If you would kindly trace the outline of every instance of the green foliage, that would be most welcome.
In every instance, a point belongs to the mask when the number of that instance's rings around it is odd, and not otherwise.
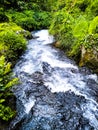
[[[31,34],[27,31],[24,30],[36,30],[49,27],[51,19],[51,15],[49,11],[51,11],[52,6],[50,5],[53,5],[53,1],[51,0],[47,1],[39,0],[28,0],[30,1],[22,0],[0,0],[0,119],[7,121],[13,118],[14,117],[15,113],[9,106],[9,101],[11,97],[10,97],[12,93],[10,92],[10,88],[15,84],[16,84],[18,79],[16,78],[11,79],[12,75],[11,70],[11,65],[10,63],[12,63],[12,65],[16,63],[16,61],[22,53],[26,48],[26,39],[23,37],[27,37]],[[11,61],[8,64],[7,62]],[[54,0],[55,2],[57,1],[55,0]]]
[[[26,48],[26,41],[22,34],[17,34],[17,31],[22,31],[22,29],[20,27],[13,23],[12,24],[4,23],[5,24],[0,24],[0,54],[5,55],[5,56],[7,60],[12,62],[13,63],[15,62]]]
[[[0,118],[3,120],[7,121],[13,118],[14,115],[15,117],[15,112],[11,110],[11,108],[4,105],[0,104]]]
[[[21,54],[26,48],[26,40],[20,35],[16,34],[12,32],[8,32],[10,31],[6,32],[6,34],[2,36],[2,34],[0,37],[3,41],[5,46],[7,46],[8,50],[6,53],[6,56],[9,61],[13,61],[14,59],[14,61],[18,59]]]
[[[26,30],[36,30],[49,27],[50,23],[51,16],[49,11],[51,10],[51,5],[53,4],[52,0],[46,1],[40,0],[34,1],[36,0],[31,0],[27,1],[23,0],[4,0],[0,1],[0,2],[2,6],[4,11],[3,10],[3,14],[5,14],[5,15],[9,20],[10,21],[14,22],[18,25],[25,29]],[[3,20],[4,16],[1,20],[2,22]]]
[[[17,4],[18,8],[15,8],[19,11],[29,10],[28,9],[30,10],[37,11],[41,10],[40,5],[39,6],[36,2],[30,1],[28,2],[19,0],[18,2],[17,0]]]
[[[82,45],[85,45],[86,48],[91,48],[89,47],[95,46],[96,49],[98,45],[97,41],[98,37],[97,33],[98,35],[98,0],[92,0],[94,1],[88,0],[68,0],[64,1],[64,0],[61,2],[61,0],[58,0],[57,3],[57,7],[56,5],[53,9],[53,13],[52,17],[53,21],[51,22],[50,31],[56,37],[57,41],[60,41],[60,45],[58,46],[65,50],[68,55],[79,59],[79,58],[81,55],[81,49]],[[55,12],[54,10],[55,8]]]
[[[7,121],[13,117],[14,115],[15,117],[15,111],[12,111],[10,107],[8,106],[7,101],[10,95],[11,95],[10,88],[17,83],[18,83],[18,79],[16,78],[11,79],[11,74],[12,76],[11,71],[11,65],[10,63],[6,63],[5,58],[6,57],[2,56],[0,58],[0,118]]]
[[[70,47],[74,39],[73,40],[72,31],[72,21],[74,24],[74,18],[70,15],[69,14],[69,13],[62,10],[63,11],[59,11],[55,14],[54,18],[55,17],[50,27],[50,32],[57,37],[57,40],[59,40],[61,44],[60,47],[64,49],[66,48],[68,51]]]
[[[96,16],[91,22],[89,28],[88,32],[89,30],[89,34],[98,33],[98,16]]]
[[[98,14],[98,0],[90,0],[92,1],[89,0],[89,4],[87,10],[87,12],[90,12],[93,16],[97,16]]]
[[[40,11],[42,12],[30,10],[25,10],[22,12],[13,11],[15,12],[13,14],[12,10],[11,10],[7,12],[7,14],[12,21],[16,23],[16,24],[20,26],[26,30],[31,30],[29,31],[34,30],[35,30],[43,28],[47,28],[50,24],[50,21],[49,23],[51,16],[50,18],[50,13],[45,11]]]
[[[82,16],[80,16],[76,21],[74,26],[73,29],[73,35],[77,38],[81,38],[85,37],[85,36],[88,32],[88,21]]]
[[[98,48],[98,34],[89,34],[85,39],[83,42],[83,46],[84,44],[85,48],[89,48],[90,49],[95,48],[96,51]]]
[[[0,58],[0,91],[4,91],[8,89],[12,86],[17,82],[17,78],[15,78],[10,81],[10,78],[12,74],[11,73],[11,64],[10,63],[6,63],[5,58],[6,57],[2,56]]]

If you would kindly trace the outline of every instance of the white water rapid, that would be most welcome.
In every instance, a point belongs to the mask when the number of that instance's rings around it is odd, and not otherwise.
[[[20,60],[16,65],[14,69],[15,74],[20,80],[20,84],[14,87],[13,91],[17,99],[17,109],[18,113],[16,118],[13,120],[12,125],[9,129],[18,130],[98,130],[98,78],[96,74],[91,74],[88,69],[84,68],[78,68],[74,61],[67,58],[63,52],[58,49],[55,49],[52,44],[54,40],[53,36],[49,35],[48,30],[40,30],[42,31],[32,32],[32,35],[35,36],[35,39],[31,39],[28,43],[27,49],[20,59]]]

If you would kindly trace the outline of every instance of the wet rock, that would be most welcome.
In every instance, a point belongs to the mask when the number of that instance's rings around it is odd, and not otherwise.
[[[24,118],[24,120],[18,124],[17,129],[20,130],[31,130],[29,129],[36,130],[86,130],[87,127],[88,129],[89,130],[93,130],[93,127],[89,125],[89,121],[82,116],[83,113],[82,112],[80,105],[85,102],[85,99],[80,96],[76,96],[75,94],[71,92],[61,93],[57,93],[53,94],[46,89],[48,91],[46,92],[43,91],[43,95],[39,95],[41,96],[36,98],[38,99],[36,102],[34,106],[31,110],[29,114]],[[45,86],[40,86],[37,88],[44,88],[45,90]],[[36,92],[34,95],[35,95],[38,93]],[[79,102],[78,106],[77,103],[77,102]]]
[[[47,74],[51,76],[51,72],[53,72],[53,68],[46,62],[43,62],[42,65],[44,74]]]
[[[84,66],[79,68],[79,72],[84,75],[90,75],[92,72],[93,71],[88,68]]]
[[[31,76],[34,82],[34,83],[38,83],[43,84],[43,74],[41,72],[37,72],[36,70],[36,72],[31,75],[33,76]]]

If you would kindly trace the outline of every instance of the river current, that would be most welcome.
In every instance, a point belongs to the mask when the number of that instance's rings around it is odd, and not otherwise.
[[[98,130],[98,78],[96,74],[92,74],[86,67],[80,68],[75,64],[75,62],[66,57],[66,55],[60,50],[53,47],[54,38],[49,34],[47,30],[40,30],[42,31],[31,32],[34,38],[28,41],[27,49],[18,62],[15,67],[14,70],[15,75],[19,78],[20,84],[14,86],[12,90],[17,98],[16,104],[17,110],[17,114],[16,118],[12,121],[9,129],[12,130]]]

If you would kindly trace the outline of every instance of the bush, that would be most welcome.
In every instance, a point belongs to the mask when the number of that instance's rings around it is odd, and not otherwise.
[[[7,101],[8,103],[8,99],[10,95],[11,96],[12,95],[10,91],[10,88],[17,83],[18,83],[18,79],[16,78],[11,79],[11,74],[12,76],[11,69],[11,64],[6,62],[5,59],[5,58],[6,57],[2,56],[0,58],[0,119],[6,120],[7,121],[13,117],[14,115],[15,117],[15,111],[11,110],[10,106],[9,108]]]
[[[3,23],[5,24],[0,24],[0,54],[5,55],[6,59],[11,62],[14,63],[15,63],[15,62],[26,48],[26,39],[22,36],[25,35],[18,32],[20,31],[21,33],[22,29],[20,27],[13,23],[12,24],[10,23],[11,24]]]
[[[11,10],[8,12],[7,13],[7,14],[10,19],[11,20],[16,23],[16,24],[20,26],[26,30],[33,31],[31,30],[36,30],[49,27],[50,23],[50,21],[51,17],[49,12],[42,11],[42,12],[30,10],[25,10],[22,12],[13,11],[15,12],[13,14]]]
[[[17,60],[22,53],[26,48],[26,41],[23,37],[22,35],[16,34],[13,32],[9,31],[7,32],[3,35],[0,35],[0,39],[2,40],[4,44],[7,48],[7,50],[5,54],[6,58],[10,61],[12,62]]]
[[[98,12],[97,9],[98,11],[97,5],[98,7],[98,0],[94,0],[92,3],[90,0],[80,0],[78,1],[66,0],[66,2],[62,2],[57,1],[57,7],[54,7],[56,11],[53,14],[53,20],[51,23],[50,29],[50,33],[51,33],[55,36],[58,41],[60,41],[59,47],[65,51],[68,55],[74,58],[79,61],[81,58],[81,48],[83,44],[86,49],[88,48],[92,48],[92,45],[94,48],[98,48],[97,46],[98,46],[97,40],[98,38],[98,16],[96,16]],[[93,8],[94,7],[96,8]]]
[[[18,79],[16,78],[10,78],[12,77],[11,68],[11,64],[6,62],[6,61],[10,61],[13,65],[14,63],[15,65],[16,61],[22,53],[26,48],[26,38],[25,40],[24,35],[27,35],[28,32],[24,31],[21,27],[18,26],[14,23],[1,23],[0,26],[0,119],[7,121],[11,119],[15,116],[16,112],[12,108],[12,104],[11,106],[10,100],[13,96],[10,90],[10,88],[18,82]],[[9,107],[10,105],[11,107],[11,108]]]

